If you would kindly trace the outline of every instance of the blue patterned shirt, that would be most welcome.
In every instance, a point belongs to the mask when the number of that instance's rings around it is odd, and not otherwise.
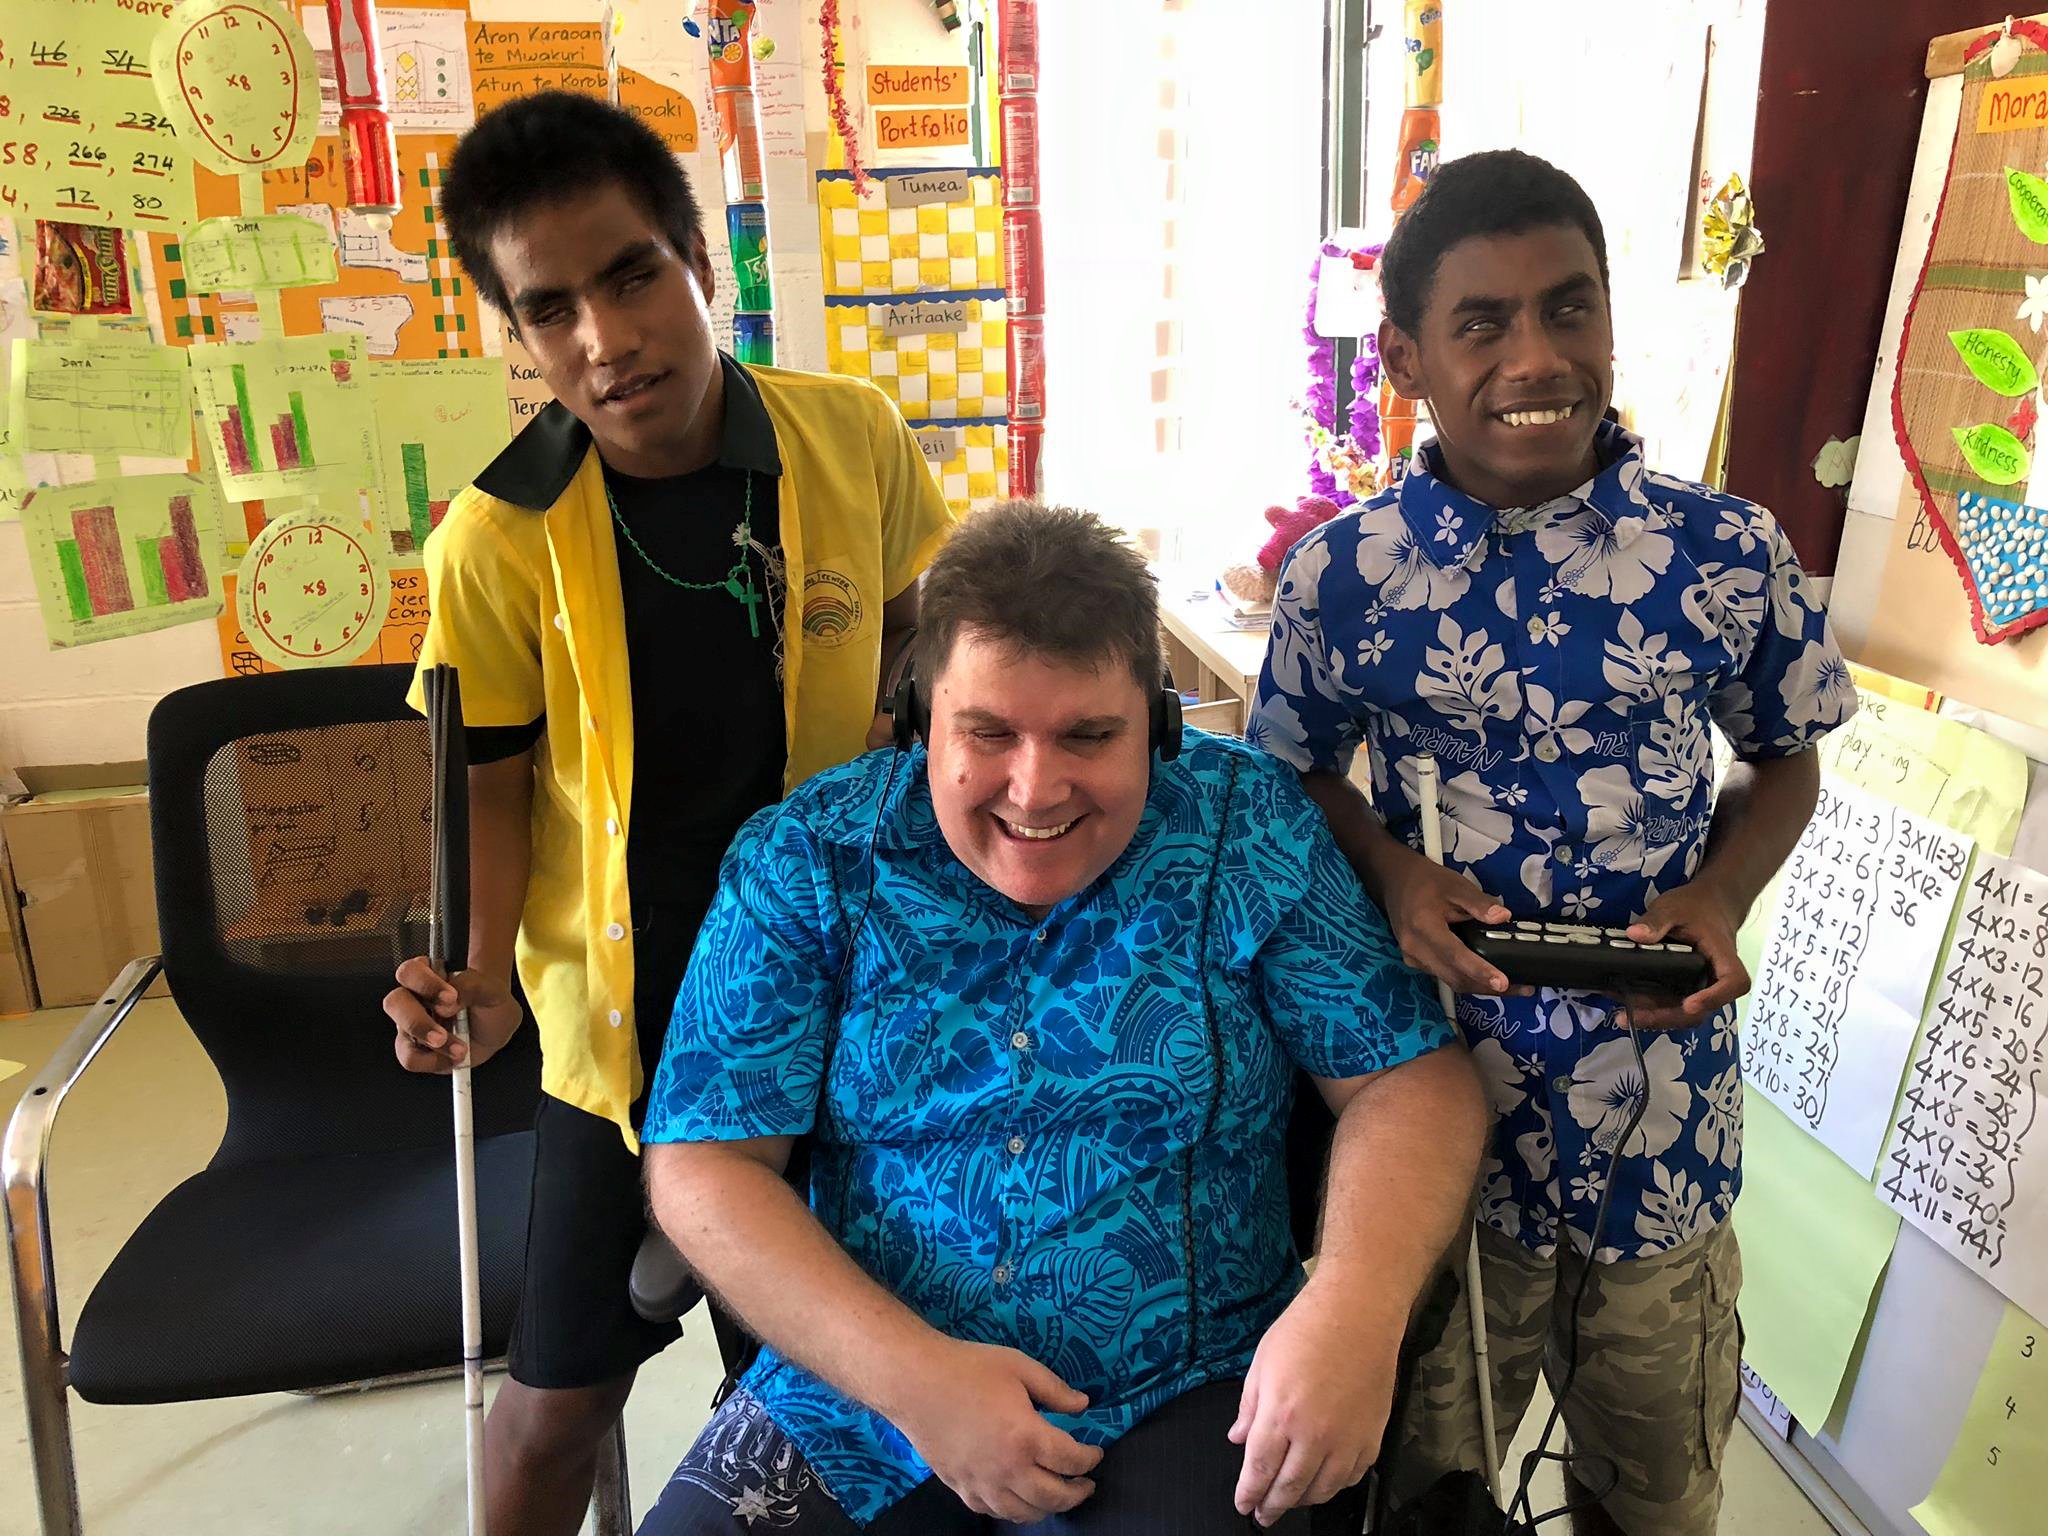
[[[1496,511],[1448,485],[1432,442],[1399,485],[1316,530],[1294,548],[1282,572],[1271,639],[1248,735],[1298,768],[1347,771],[1357,745],[1367,747],[1375,804],[1391,831],[1420,849],[1416,758],[1438,758],[1445,859],[1520,916],[1622,927],[1698,869],[1711,816],[1710,719],[1744,761],[1800,753],[1855,711],[1855,691],[1820,604],[1776,520],[1744,500],[1644,469],[1639,439],[1608,423],[1596,442],[1604,469],[1576,491],[1539,507]],[[1545,991],[1532,998],[1462,998],[1459,1014],[1497,1117],[1481,1188],[1480,1219],[1541,1253],[1552,1252],[1561,1219],[1587,1248],[1610,1157],[1636,1103],[1648,1104],[1622,1155],[1598,1257],[1650,1256],[1708,1230],[1727,1215],[1739,1190],[1742,1088],[1733,1008],[1689,1030],[1644,1035],[1647,1085],[1606,1004],[1585,994]]]
[[[1022,1350],[1091,1398],[1085,1415],[1052,1419],[1084,1441],[1105,1445],[1187,1389],[1246,1371],[1258,1340],[1301,1284],[1288,1221],[1282,1139],[1297,1067],[1337,1080],[1389,1067],[1446,1044],[1451,1034],[1427,982],[1408,968],[1290,768],[1241,744],[1188,730],[1179,760],[1157,767],[1134,840],[1102,878],[1037,921],[972,875],[950,850],[935,822],[923,754],[875,753],[820,775],[746,824],[730,852],[679,998],[650,1097],[643,1139],[665,1143],[814,1133],[811,1209],[866,1271],[947,1335]],[[768,1348],[744,1381],[850,1514],[868,1522],[928,1477],[930,1469],[892,1425]],[[848,936],[858,930],[836,1007]]]

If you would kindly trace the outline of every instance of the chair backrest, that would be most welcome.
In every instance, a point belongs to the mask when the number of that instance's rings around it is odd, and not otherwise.
[[[450,1137],[447,1081],[408,1074],[397,1065],[382,1003],[400,959],[425,953],[432,871],[431,764],[426,722],[404,702],[412,668],[377,666],[308,670],[208,682],[171,693],[153,711],[147,736],[158,920],[167,978],[179,1009],[222,1075],[229,1123],[216,1163],[436,1144]],[[478,1136],[530,1125],[538,1093],[538,1050],[531,1027],[479,1073],[474,1087]]]

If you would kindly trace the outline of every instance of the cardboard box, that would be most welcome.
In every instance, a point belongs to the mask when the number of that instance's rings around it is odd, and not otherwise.
[[[0,834],[0,1017],[29,1013],[38,1006],[32,968],[29,959],[21,901],[13,876],[4,836]]]
[[[29,797],[0,807],[0,837],[5,840],[36,999],[46,1009],[96,1002],[130,959],[156,952],[158,943],[148,802],[140,763],[19,770]],[[151,995],[163,995],[161,979]]]

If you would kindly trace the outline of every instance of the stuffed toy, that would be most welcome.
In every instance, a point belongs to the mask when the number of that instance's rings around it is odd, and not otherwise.
[[[1276,593],[1278,572],[1288,550],[1311,530],[1339,514],[1339,508],[1333,501],[1319,494],[1302,495],[1291,508],[1274,504],[1265,511],[1265,520],[1274,530],[1252,562],[1234,565],[1223,572],[1217,583],[1223,595],[1243,609],[1270,609]]]

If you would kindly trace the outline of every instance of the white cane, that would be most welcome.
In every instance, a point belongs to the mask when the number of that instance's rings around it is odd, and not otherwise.
[[[1477,1228],[1475,1223],[1466,1258],[1465,1289],[1479,1402],[1482,1444],[1488,1488],[1497,1506],[1503,1492],[1496,1434]],[[1444,863],[1440,811],[1439,769],[1433,754],[1416,759],[1425,856],[1440,866]],[[1448,982],[1437,980],[1440,1004],[1454,1031],[1460,1032],[1454,995]]]
[[[478,1243],[471,1070],[468,1064],[469,1024],[467,1008],[458,1011],[452,1038],[463,1047],[463,1062],[451,1072],[465,1399],[465,1457],[468,1536],[485,1536],[481,1291]],[[451,897],[462,875],[452,866],[469,854],[448,831],[451,797],[457,787],[450,782],[462,761],[460,753],[453,754],[460,717],[456,677],[452,667],[431,668],[426,683],[433,770],[432,803],[435,857],[429,923],[429,951],[438,970],[451,979],[463,968],[455,946],[467,938],[450,932]]]

